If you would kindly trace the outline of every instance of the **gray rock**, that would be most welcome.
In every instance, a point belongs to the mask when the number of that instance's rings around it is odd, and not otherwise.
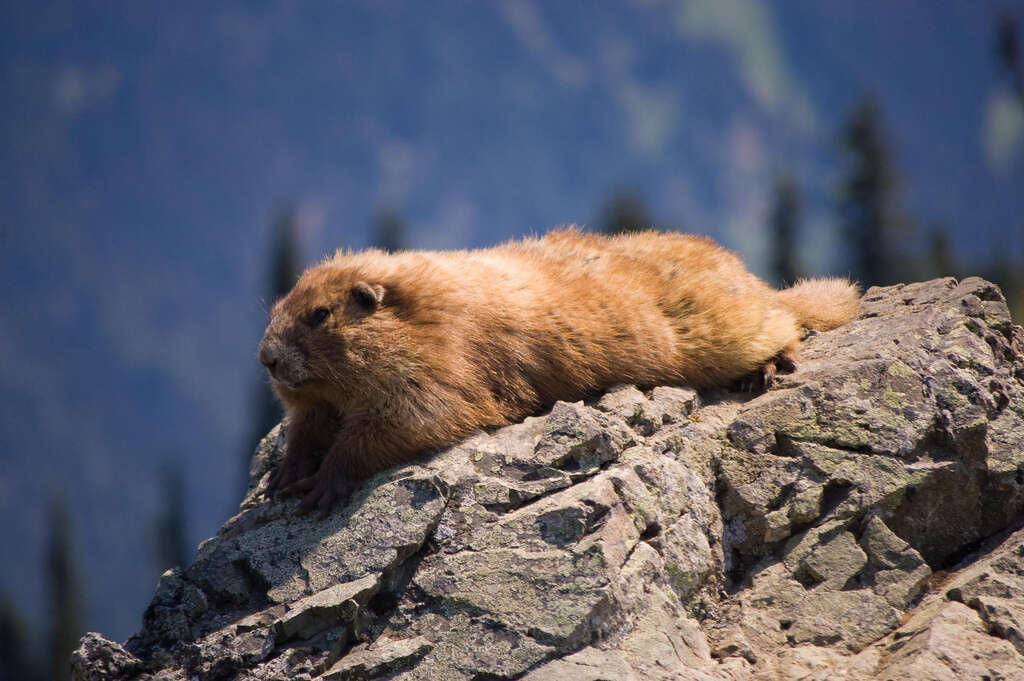
[[[822,585],[825,589],[842,590],[868,564],[867,556],[859,547],[853,534],[848,531],[840,531],[825,539],[818,537],[819,541],[813,546],[807,547],[794,568],[793,576],[806,586]],[[803,542],[794,547],[794,553],[798,552]],[[786,556],[784,561],[790,558]]]
[[[433,644],[423,636],[393,641],[379,638],[372,647],[354,650],[324,673],[322,677],[325,681],[354,681],[361,679],[378,677],[411,667],[433,649]]]
[[[272,623],[276,640],[282,642],[295,638],[308,639],[321,632],[332,627],[346,626],[355,628],[363,609],[371,597],[376,594],[380,586],[380,575],[372,574],[355,581],[329,587],[291,604],[287,612]]]
[[[901,609],[906,608],[920,594],[932,572],[931,568],[926,564],[918,552],[897,536],[876,516],[871,516],[865,524],[860,541],[860,545],[867,555],[871,568],[864,581],[872,582],[874,591],[885,598],[891,606]]]
[[[108,679],[135,678],[143,673],[144,665],[140,660],[127,651],[122,646],[95,633],[88,633],[82,638],[78,649],[72,654],[71,665],[73,678],[82,681],[104,681]]]
[[[411,465],[381,473],[361,486],[348,505],[321,522],[294,514],[296,502],[269,502],[260,495],[281,454],[283,428],[271,430],[253,457],[249,492],[238,514],[201,546],[193,566],[163,574],[139,633],[122,646],[90,633],[72,659],[75,679],[276,679],[612,681],[699,679],[1024,679],[1024,531],[1009,535],[1024,516],[1024,331],[1012,324],[997,288],[979,279],[943,280],[868,290],[859,321],[806,340],[800,369],[761,395],[656,387],[617,386],[591,404],[557,404],[546,414],[482,434]]]
[[[640,436],[649,436],[655,434],[665,426],[683,422],[700,404],[698,393],[694,389],[665,386],[660,386],[653,389],[648,397],[634,386],[622,385],[611,388],[594,406],[601,411],[616,415],[624,421]]]

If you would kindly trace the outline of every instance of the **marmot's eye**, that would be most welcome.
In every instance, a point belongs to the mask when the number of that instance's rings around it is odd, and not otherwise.
[[[311,327],[315,327],[323,323],[330,313],[329,307],[320,307],[315,310],[310,317],[308,322]]]

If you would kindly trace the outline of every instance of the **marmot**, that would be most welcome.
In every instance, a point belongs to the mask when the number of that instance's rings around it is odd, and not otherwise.
[[[328,512],[334,503],[348,496],[355,483],[380,470],[412,459],[425,450],[450,445],[481,428],[519,421],[562,400],[577,401],[616,384],[713,386],[756,374],[769,385],[777,369],[794,369],[802,328],[829,330],[854,318],[860,305],[857,287],[843,279],[812,279],[778,292],[746,270],[739,258],[707,238],[650,231],[610,237],[587,234],[571,228],[482,250],[446,252],[412,251],[389,254],[379,250],[338,253],[306,271],[289,294],[275,304],[258,355],[286,412],[285,456],[269,481],[269,493],[304,494],[300,509]]]

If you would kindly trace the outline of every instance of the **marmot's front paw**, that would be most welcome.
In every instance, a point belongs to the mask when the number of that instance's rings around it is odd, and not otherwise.
[[[319,511],[318,518],[322,520],[328,516],[335,505],[347,501],[355,487],[354,483],[342,475],[325,475],[321,472],[299,480],[284,490],[283,494],[288,495],[304,494],[298,510],[299,514],[306,514],[314,510]]]
[[[317,464],[309,457],[290,456],[286,454],[272,474],[267,484],[266,495],[270,498],[281,498],[288,495],[288,490],[298,482],[316,473]]]

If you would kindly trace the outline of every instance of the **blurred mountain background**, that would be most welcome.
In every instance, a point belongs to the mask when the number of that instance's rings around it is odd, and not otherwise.
[[[1024,2],[848,2],[721,0],[608,2],[241,2],[123,3],[38,0],[0,5],[0,444],[0,678],[33,678],[85,628],[122,641],[137,629],[160,571],[190,560],[194,546],[230,516],[240,499],[247,455],[277,414],[254,356],[268,307],[305,266],[338,247],[451,248],[483,246],[571,222],[611,232],[651,226],[708,234],[741,254],[755,272],[779,284],[809,274],[846,273],[868,284],[977,273],[1002,284],[1020,322],[1024,303],[1024,97],[1020,39]]]

